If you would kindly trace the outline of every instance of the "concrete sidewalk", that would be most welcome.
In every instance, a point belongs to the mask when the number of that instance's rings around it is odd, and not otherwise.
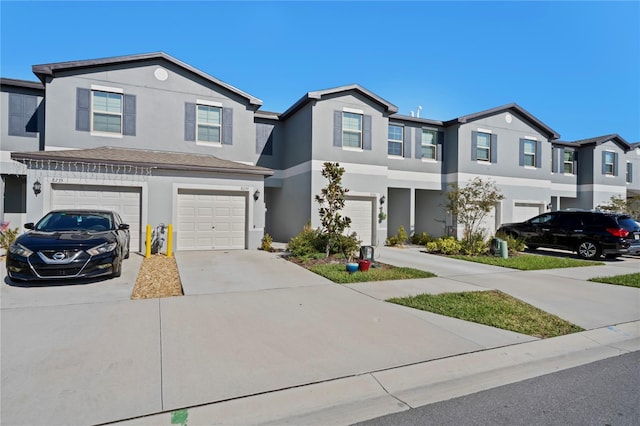
[[[380,261],[430,270],[442,275],[438,278],[340,286],[268,253],[251,251],[194,253],[178,253],[177,258],[186,296],[142,301],[118,300],[72,304],[39,303],[34,306],[13,303],[2,307],[2,424],[94,424],[124,421],[133,424],[168,424],[188,416],[188,424],[347,424],[442,399],[640,349],[640,290],[592,283],[553,272],[525,273],[426,255],[415,249],[383,249],[378,251]],[[383,299],[409,294],[474,290],[497,288],[546,307],[561,317],[572,316],[592,331],[543,340],[387,303]],[[638,263],[628,266],[615,268],[633,271]],[[581,294],[579,300],[570,301],[569,294]],[[611,275],[607,268],[592,273]]]

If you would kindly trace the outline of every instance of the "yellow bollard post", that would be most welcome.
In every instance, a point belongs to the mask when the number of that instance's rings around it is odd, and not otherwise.
[[[169,224],[167,228],[167,234],[168,232],[167,239],[167,254],[166,252],[167,257],[172,257],[172,243],[173,229],[172,224]]]
[[[151,255],[151,242],[152,230],[151,225],[148,224],[146,227],[146,239],[145,254],[145,258],[149,258]]]

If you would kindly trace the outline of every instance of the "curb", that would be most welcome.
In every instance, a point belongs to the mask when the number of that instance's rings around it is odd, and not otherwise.
[[[346,425],[477,392],[640,350],[640,320],[563,336],[481,351],[312,384],[165,412],[109,424],[128,425],[210,425],[215,424],[272,425]]]

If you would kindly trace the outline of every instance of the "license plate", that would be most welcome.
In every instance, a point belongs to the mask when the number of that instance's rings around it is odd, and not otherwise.
[[[640,240],[640,233],[634,233],[634,239],[636,240]]]

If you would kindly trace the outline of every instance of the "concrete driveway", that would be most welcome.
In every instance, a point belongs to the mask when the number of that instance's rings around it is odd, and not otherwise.
[[[127,299],[135,278],[134,270],[124,273],[122,285],[107,281],[80,286],[14,287],[3,281],[1,318],[2,376],[0,424],[93,424],[110,422],[303,386],[314,383],[333,383],[372,372],[382,372],[459,355],[536,341],[531,337],[414,310],[385,302],[368,293],[366,286],[339,286],[279,258],[276,254],[251,251],[177,253],[177,259],[186,296],[134,301]],[[413,282],[387,282],[385,292],[419,291],[430,286],[437,292],[477,288],[513,280],[509,273],[475,264],[434,262],[448,276]],[[390,263],[395,255],[429,270],[434,259],[419,253],[380,250],[380,260]],[[531,275],[532,280],[553,281],[555,277]],[[635,306],[628,296],[624,306]],[[132,257],[131,267],[141,258]]]

